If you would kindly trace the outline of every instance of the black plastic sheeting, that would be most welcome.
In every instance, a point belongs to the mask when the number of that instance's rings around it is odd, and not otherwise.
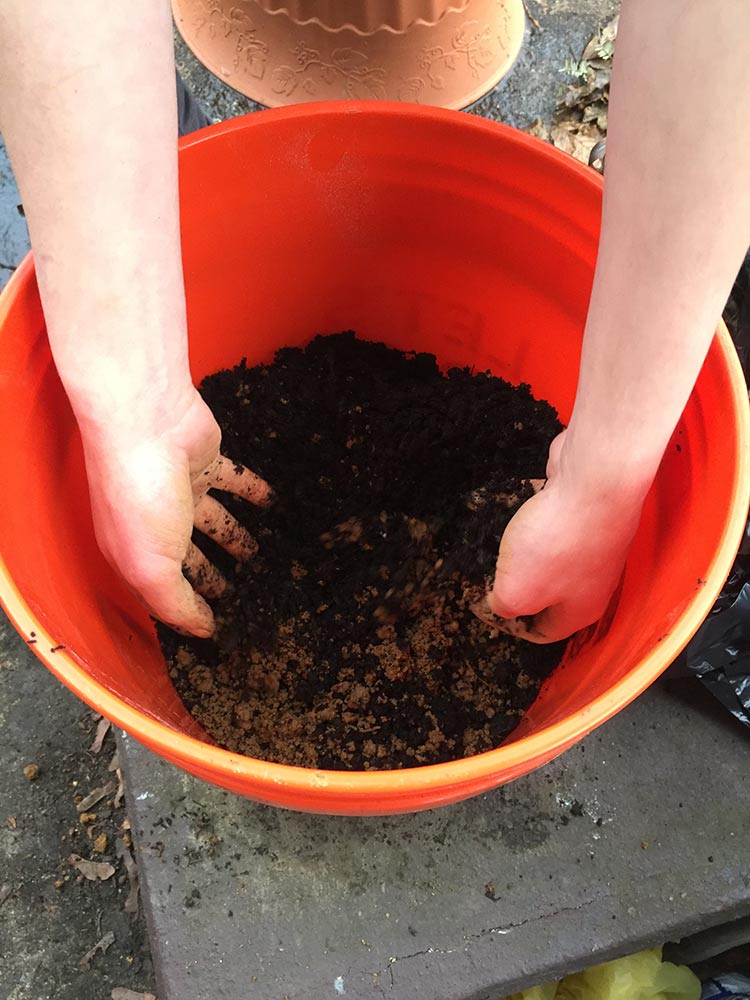
[[[750,727],[750,521],[730,575],[711,612],[686,649],[686,666],[691,675],[697,675],[709,691],[741,722]],[[735,283],[724,317],[732,335],[747,381],[750,386],[750,252]]]

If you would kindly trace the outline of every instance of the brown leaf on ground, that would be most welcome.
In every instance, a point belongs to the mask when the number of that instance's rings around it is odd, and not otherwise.
[[[608,103],[603,101],[599,101],[588,106],[584,109],[582,117],[582,122],[588,122],[593,121],[601,131],[606,133],[608,120]]]
[[[107,850],[108,838],[106,833],[102,833],[94,840],[93,849],[97,854],[103,854]]]
[[[130,891],[123,907],[126,912],[134,915],[138,913],[139,903],[139,884],[137,867],[130,851],[123,840],[118,840],[116,848],[117,856],[123,861],[129,881]]]
[[[116,750],[108,766],[108,772],[114,772],[120,768],[119,752]]]
[[[99,754],[102,748],[104,740],[111,725],[110,721],[102,717],[98,723],[95,738],[88,750],[94,754]]]
[[[527,133],[545,141],[549,141],[549,128],[538,116],[525,130]]]
[[[11,885],[5,884],[0,887],[0,907],[8,899],[12,892]]]
[[[597,126],[591,123],[562,122],[553,126],[550,131],[550,136],[554,145],[558,148],[568,153],[584,164],[588,164],[591,151],[596,143],[603,137]]]
[[[591,150],[598,142],[606,138],[608,123],[608,110],[610,79],[618,22],[616,17],[590,40],[578,61],[568,60],[565,69],[575,77],[574,81],[562,89],[549,131],[549,139],[558,148],[563,150],[588,165]],[[540,130],[533,133],[544,137]]]
[[[92,961],[100,951],[103,955],[115,941],[115,933],[109,930],[81,959],[78,966],[82,969],[90,969]]]
[[[122,773],[118,766],[115,772],[118,780],[118,785],[113,804],[115,808],[120,808],[124,794],[124,785]]]
[[[595,36],[589,41],[583,52],[582,59],[590,62],[598,59],[606,61],[611,61],[614,51],[614,44],[616,39],[619,22],[619,13]]]
[[[117,786],[114,782],[110,782],[105,785],[94,789],[86,796],[80,802],[77,807],[80,814],[88,811],[108,795],[115,791]]]
[[[115,870],[114,866],[108,863],[90,861],[82,858],[76,854],[71,854],[68,858],[68,862],[82,874],[87,880],[94,881],[104,881],[109,879],[115,874]]]
[[[122,988],[116,988],[112,990],[111,996],[111,1000],[158,1000],[152,993],[136,993],[128,989]]]

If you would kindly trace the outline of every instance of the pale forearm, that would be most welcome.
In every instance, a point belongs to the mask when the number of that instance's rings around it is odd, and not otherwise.
[[[603,224],[597,270],[588,317],[577,400],[566,445],[571,467],[586,479],[644,488],[652,477],[697,376],[750,236],[750,5],[744,0],[658,0],[624,0],[612,81]]]
[[[129,0],[127,4],[80,0],[29,6],[27,0],[2,0],[0,7],[0,122],[23,197],[53,354],[82,426],[97,425],[105,418],[119,424],[158,423],[161,410],[187,405],[189,387],[177,200],[176,103],[170,14],[167,0]]]

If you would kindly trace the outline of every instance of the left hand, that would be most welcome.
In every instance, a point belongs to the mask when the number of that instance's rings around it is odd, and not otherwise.
[[[258,550],[255,540],[209,492],[213,487],[235,494],[263,507],[271,501],[272,491],[264,480],[220,455],[221,431],[199,393],[191,388],[185,412],[135,435],[130,427],[122,429],[111,416],[102,418],[95,434],[87,424],[82,429],[96,539],[104,555],[157,619],[205,639],[214,632],[214,616],[205,598],[219,597],[228,584],[190,539],[194,527],[213,538],[239,560],[249,559]]]
[[[475,612],[485,622],[506,632],[536,643],[547,643],[566,638],[576,631],[597,621],[605,611],[620,579],[629,547],[639,523],[644,489],[609,489],[601,492],[583,477],[572,475],[566,463],[565,435],[564,431],[552,444],[547,470],[548,480],[543,489],[523,505],[511,520],[501,540],[493,588]]]

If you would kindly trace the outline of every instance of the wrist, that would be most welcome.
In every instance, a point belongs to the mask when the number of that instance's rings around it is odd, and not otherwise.
[[[663,455],[664,448],[657,444],[650,447],[647,442],[621,442],[607,432],[604,426],[588,427],[577,421],[574,414],[564,440],[560,464],[564,485],[583,499],[605,500],[629,507],[640,506],[652,484]]]
[[[84,369],[77,365],[72,371],[58,365],[59,373],[84,438],[91,443],[127,437],[144,439],[161,436],[181,421],[192,405],[196,392],[187,370],[179,372],[132,367],[123,370],[115,360],[102,358],[86,364]]]

